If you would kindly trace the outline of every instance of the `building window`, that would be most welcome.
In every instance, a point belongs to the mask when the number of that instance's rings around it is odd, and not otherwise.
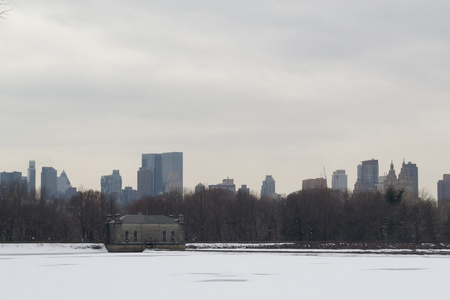
[[[137,231],[134,231],[134,242],[137,242]]]
[[[129,240],[129,233],[127,230],[125,233],[125,241],[128,242]]]
[[[166,242],[167,241],[166,236],[166,231],[163,231],[163,242]]]
[[[171,242],[175,242],[175,232],[173,231],[171,231]]]

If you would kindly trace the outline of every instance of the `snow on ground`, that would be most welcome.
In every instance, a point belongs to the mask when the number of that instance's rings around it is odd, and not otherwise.
[[[333,248],[333,244],[330,242],[330,248],[317,249],[315,248],[302,248],[288,247],[296,244],[293,243],[188,243],[185,250],[202,251],[243,252],[274,252],[297,253],[350,253],[357,254],[355,253],[366,254],[450,254],[450,249],[428,248],[404,249],[400,248],[380,249],[359,249],[357,248],[353,249]]]
[[[22,254],[57,254],[82,253],[92,253],[107,252],[104,244],[86,243],[0,243],[0,255],[7,254],[13,254],[17,255]]]
[[[188,251],[181,252],[169,251],[155,251],[147,250],[142,253],[106,253],[101,250],[90,253],[83,253],[81,249],[75,249],[75,253],[63,253],[56,251],[52,245],[45,244],[40,246],[41,254],[32,253],[17,255],[0,251],[0,280],[2,288],[0,299],[12,300],[21,299],[71,300],[92,299],[272,299],[444,299],[448,292],[447,284],[450,267],[450,257],[442,255],[408,255],[320,253],[216,252]]]

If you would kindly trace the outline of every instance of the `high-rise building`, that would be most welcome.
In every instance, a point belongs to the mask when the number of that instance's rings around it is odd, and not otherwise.
[[[56,196],[57,188],[57,171],[52,167],[42,167],[41,176],[41,195],[46,199],[50,199]]]
[[[418,197],[419,188],[418,181],[418,168],[416,164],[409,162],[403,166],[405,167],[405,168],[407,172],[411,175],[413,182],[413,195],[416,197]]]
[[[183,152],[172,152],[168,153],[156,154],[157,153],[149,154],[142,154],[142,167],[138,172],[138,194],[145,194],[145,192],[139,190],[139,181],[141,181],[141,188],[152,189],[152,196],[163,194],[167,192],[175,191],[182,192],[183,186]],[[145,169],[153,171],[153,182],[148,182],[143,178],[139,179],[139,173],[141,169]]]
[[[373,159],[371,160],[363,161],[357,168],[357,181],[354,188],[355,191],[375,191],[378,183],[379,175],[379,171],[378,160]]]
[[[116,201],[120,201],[121,197],[122,187],[122,179],[119,170],[113,170],[113,173],[110,175],[106,175],[101,177],[101,192],[107,195],[112,195],[115,197]]]
[[[196,195],[198,193],[202,193],[206,191],[206,189],[205,185],[204,185],[201,183],[200,183],[195,186],[195,191]]]
[[[1,172],[0,175],[0,183],[5,184],[19,183],[22,182],[22,173],[20,172]]]
[[[390,169],[384,180],[384,184],[383,186],[384,188],[382,192],[386,191],[386,189],[391,188],[396,188],[397,186],[397,177],[394,166],[393,161],[391,161],[390,168]]]
[[[68,177],[65,171],[63,170],[59,177],[57,179],[57,193],[61,195],[65,194],[72,186]]]
[[[29,163],[29,167],[27,171],[28,179],[27,177],[28,184],[28,188],[30,192],[31,192],[36,190],[36,173],[35,162],[34,160],[30,160]]]
[[[137,191],[138,199],[140,199],[147,196],[154,196],[155,194],[154,183],[154,173],[152,168],[145,168],[141,167],[137,173]]]
[[[306,179],[302,181],[302,190],[315,189],[326,189],[327,187],[327,183],[326,179],[322,178],[316,178],[312,179]]]
[[[268,198],[276,196],[275,185],[275,181],[272,176],[273,175],[266,175],[266,177],[264,181],[262,182],[261,193],[261,198]]]
[[[332,179],[332,189],[336,190],[340,190],[344,192],[346,192],[348,188],[348,184],[347,177],[345,170],[337,170],[333,172]]]
[[[393,163],[391,160],[390,169],[387,175],[385,176],[383,181],[377,185],[377,189],[381,192],[385,192],[389,188],[391,188],[399,190],[403,189],[406,194],[410,197],[417,198],[418,194],[418,178],[417,165],[409,163],[407,164],[403,161],[401,170],[397,178]],[[382,176],[378,177],[381,178]]]
[[[71,185],[70,181],[65,171],[63,170],[59,177],[57,177],[57,196],[65,199],[69,199],[77,193],[77,189]]]
[[[443,174],[443,179],[438,181],[437,185],[438,195],[438,207],[442,207],[445,205],[449,205],[450,203],[450,174]]]
[[[122,190],[122,193],[120,201],[121,206],[124,207],[138,198],[137,193],[138,192],[131,187],[129,185]]]
[[[248,185],[243,184],[238,190],[238,193],[241,193],[250,194],[250,189],[246,186]]]
[[[209,188],[210,190],[215,189],[220,189],[227,190],[233,193],[233,195],[236,191],[236,187],[234,183],[234,179],[230,179],[228,178],[223,180],[221,184],[220,183],[216,185],[209,185]]]
[[[404,190],[407,195],[411,195],[417,197],[417,194],[415,194],[414,183],[414,179],[412,174],[407,170],[405,162],[403,161],[402,167],[398,177],[397,186],[397,188],[402,189]]]

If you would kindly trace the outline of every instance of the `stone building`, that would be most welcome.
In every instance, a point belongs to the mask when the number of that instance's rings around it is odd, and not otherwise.
[[[108,216],[106,227],[106,245],[108,250],[114,252],[142,251],[146,248],[184,249],[185,241],[184,217],[181,214],[177,220],[171,217],[160,215],[145,215],[140,214],[136,215],[125,215],[120,218],[117,214],[114,218]]]

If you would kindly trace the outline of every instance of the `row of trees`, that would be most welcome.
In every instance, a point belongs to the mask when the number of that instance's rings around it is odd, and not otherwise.
[[[16,182],[12,184],[0,184],[0,241],[103,241],[105,217],[108,214],[114,214],[119,212],[114,200],[97,191],[89,190],[78,193],[68,201],[58,198],[46,200],[37,193],[29,193],[26,183]]]
[[[80,192],[69,200],[60,199],[44,200],[37,194],[30,194],[24,184],[17,183],[10,185],[0,185],[0,241],[91,241],[102,242],[105,234],[105,217],[109,214],[142,214],[185,215],[186,241],[347,241],[384,242],[425,242],[450,241],[450,209],[446,207],[438,209],[435,200],[429,197],[410,199],[404,195],[403,191],[388,189],[385,194],[377,192],[366,192],[350,194],[328,189],[303,190],[291,194],[282,200],[260,199],[251,194],[239,192],[235,194],[219,189],[207,190],[196,193],[190,192],[183,196],[178,193],[170,193],[157,197],[146,197],[120,208],[113,198],[96,191],[89,190]]]

